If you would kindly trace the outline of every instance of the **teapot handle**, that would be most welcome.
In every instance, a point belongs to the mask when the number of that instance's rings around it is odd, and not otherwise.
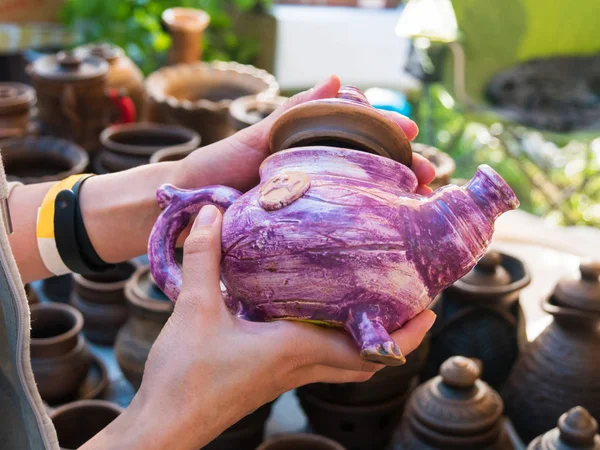
[[[163,210],[156,222],[149,237],[148,250],[148,255],[152,274],[156,283],[169,299],[175,302],[180,293],[182,282],[182,272],[175,258],[175,251],[178,238],[193,217],[195,217],[203,206],[211,204],[224,211],[237,199],[242,195],[238,190],[224,186],[207,186],[199,189],[189,190],[179,189],[171,185],[162,185],[157,192],[157,198],[159,205]]]

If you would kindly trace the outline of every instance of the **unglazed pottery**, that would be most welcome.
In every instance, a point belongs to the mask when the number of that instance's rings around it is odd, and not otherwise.
[[[70,294],[71,294],[73,283],[72,274],[66,274],[68,275],[57,276],[44,279],[41,283],[41,290],[46,297],[48,299],[53,302],[60,303],[68,303]]]
[[[391,397],[382,402],[375,404],[352,406],[331,403],[311,395],[305,391],[301,390],[296,391],[302,408],[306,415],[311,430],[336,441],[352,450],[386,450],[391,439],[394,431],[403,414],[405,405],[411,392],[417,385],[417,380],[413,378],[411,387],[404,393],[398,396]]]
[[[94,43],[79,47],[76,50],[84,54],[102,58],[108,63],[107,83],[107,87],[121,91],[125,95],[131,98],[135,106],[137,120],[143,120],[145,116],[147,101],[144,86],[144,78],[141,71],[130,58],[127,57],[122,49],[110,43]],[[113,121],[117,120],[116,116]]]
[[[481,379],[496,389],[500,389],[507,378],[519,354],[519,338],[525,335],[525,323],[523,313],[519,303],[519,292],[530,283],[530,276],[524,264],[515,257],[494,251],[488,251],[473,270],[446,289],[433,309],[437,315],[436,322],[430,332],[432,337],[430,354],[425,375],[427,379],[436,376],[442,363],[453,355],[459,355],[476,358],[482,362],[483,368]]]
[[[28,302],[29,305],[36,304],[40,302],[38,297],[35,291],[31,285],[30,284],[26,284],[25,283],[24,288]]]
[[[435,167],[435,179],[428,185],[434,190],[451,183],[451,178],[456,168],[455,162],[449,155],[434,147],[419,143],[412,143],[412,150],[416,153],[420,154],[426,158]]]
[[[83,317],[76,309],[68,305],[49,303],[40,303],[31,306],[31,341],[30,348],[32,368],[39,393],[43,400],[51,404],[58,402],[73,395],[84,380],[89,370],[92,359],[81,332],[83,325]]]
[[[170,161],[178,161],[184,158],[188,155],[193,151],[184,146],[172,147],[160,150],[154,153],[150,158],[150,163],[154,163]]]
[[[565,413],[559,418],[557,427],[538,437],[527,447],[527,450],[600,450],[600,435],[598,435],[598,423],[589,413],[584,407],[577,406]]]
[[[127,320],[128,312],[125,295],[125,285],[138,266],[132,262],[126,262],[117,265],[114,269],[106,272],[84,276],[77,274],[73,275],[74,279],[74,290],[71,296],[71,303],[83,314],[84,320],[83,334],[92,342],[104,345],[112,345],[119,330]]]
[[[20,83],[0,82],[0,139],[11,136],[27,134],[30,126],[30,112],[36,100],[35,90],[30,86]]]
[[[343,446],[336,442],[323,436],[312,434],[296,433],[298,434],[284,435],[271,438],[260,445],[256,450],[347,450]]]
[[[8,181],[19,181],[25,184],[30,184],[61,180],[71,175],[78,174],[84,172],[89,161],[88,155],[82,148],[75,144],[65,140],[51,137],[20,137],[8,139],[2,142],[2,156]]]
[[[168,64],[193,63],[199,61],[202,54],[202,42],[203,34],[210,22],[210,17],[206,12],[198,9],[177,7],[166,9],[162,14],[161,19],[172,39],[172,43],[168,55]]]
[[[509,450],[513,448],[506,433],[501,419],[503,404],[499,394],[479,379],[481,367],[469,358],[455,356],[446,361],[440,368],[440,375],[420,386],[415,390],[408,403],[404,420],[395,437],[392,449],[397,450],[447,450],[451,449],[462,450]]]
[[[553,321],[520,355],[502,392],[506,407],[506,412],[523,441],[527,442],[553,428],[562,414],[574,406],[583,406],[593,417],[600,417],[600,262],[584,261],[580,267],[581,277],[577,279],[564,279],[558,283],[552,295],[543,301],[542,309],[553,316]]]
[[[229,107],[229,112],[232,124],[236,131],[246,128],[259,122],[269,115],[286,101],[286,98],[281,96],[269,97],[260,94],[240,97],[232,101]]]
[[[156,285],[147,266],[138,268],[126,284],[125,292],[130,312],[128,320],[118,333],[115,345],[115,355],[118,363],[125,377],[136,389],[140,386],[147,357],[154,342],[173,311],[173,304],[164,295]]]
[[[388,158],[359,151],[329,146],[335,136],[341,136],[342,142],[362,142],[365,149],[390,155],[411,164],[410,149],[380,147],[385,143],[402,141],[399,134],[383,137],[367,128],[342,129],[341,122],[327,120],[329,100],[323,100],[318,119],[323,124],[325,140],[320,141],[314,132],[310,133],[308,146],[279,151],[267,158],[260,167],[261,184],[244,194],[225,186],[212,186],[194,190],[181,190],[169,185],[160,188],[156,196],[163,212],[159,217],[150,236],[148,253],[153,275],[161,289],[175,302],[181,288],[181,270],[173,257],[177,237],[203,205],[212,204],[224,210],[222,241],[222,279],[229,295],[228,305],[234,314],[249,320],[264,321],[283,319],[312,321],[345,328],[354,338],[364,359],[389,365],[402,365],[406,359],[389,335],[428,306],[438,293],[471,270],[490,244],[495,219],[504,212],[518,207],[518,199],[501,177],[488,166],[481,166],[471,181],[463,187],[447,186],[429,197],[416,194],[418,182],[414,173],[405,165]],[[272,132],[271,148],[280,148],[282,142],[304,143],[287,128],[287,119],[284,113],[279,119],[286,129],[279,132],[276,123]],[[358,108],[367,109],[358,92],[354,101],[347,94],[338,102],[348,111],[350,124],[355,124]],[[392,129],[393,122],[377,110],[381,123],[375,129]],[[287,113],[300,117],[293,107]],[[310,102],[297,106],[305,111]],[[308,128],[315,125],[307,120]]]
[[[101,132],[100,139],[103,149],[97,156],[94,168],[99,172],[115,172],[125,170],[149,163],[151,155],[160,150],[171,148],[186,149],[189,153],[200,146],[200,136],[195,131],[181,126],[149,123],[131,123],[133,124],[114,125]]]
[[[56,431],[60,448],[64,450],[73,450],[79,448],[107,426],[123,412],[123,408],[116,404],[111,402],[98,400],[83,400],[66,404],[52,411],[49,415]]]
[[[110,111],[113,106],[121,111],[121,121],[129,121],[135,119],[134,105],[128,97],[120,98],[107,89],[108,63],[101,58],[82,54],[76,51],[65,51],[54,55],[43,56],[32,63],[29,70],[38,98],[38,114],[42,133],[74,141],[91,153],[96,152],[99,144],[98,137],[100,133],[110,122]]]
[[[179,64],[161,69],[149,75],[146,80],[146,87],[150,100],[150,118],[153,122],[177,124],[193,129],[199,133],[202,138],[202,144],[207,145],[228,137],[235,132],[229,120],[229,106],[231,101],[239,97],[261,93],[268,97],[276,96],[279,92],[279,86],[274,77],[265,71],[248,65],[243,65],[233,62],[199,62],[192,64]]]

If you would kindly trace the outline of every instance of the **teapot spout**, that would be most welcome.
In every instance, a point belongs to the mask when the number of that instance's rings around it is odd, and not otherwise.
[[[472,179],[466,184],[464,188],[471,196],[482,212],[489,220],[494,221],[502,214],[508,211],[513,210],[518,208],[520,204],[518,199],[513,191],[497,172],[487,165],[481,165]]]

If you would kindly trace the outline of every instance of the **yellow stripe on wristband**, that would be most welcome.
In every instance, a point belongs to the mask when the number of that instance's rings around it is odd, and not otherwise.
[[[55,184],[47,193],[38,209],[36,231],[36,235],[38,246],[38,250],[46,268],[55,275],[63,275],[71,272],[63,262],[56,246],[54,225],[55,205],[55,200],[59,192],[67,189],[70,190],[80,179],[89,177],[93,174],[80,174],[78,175],[73,175]]]

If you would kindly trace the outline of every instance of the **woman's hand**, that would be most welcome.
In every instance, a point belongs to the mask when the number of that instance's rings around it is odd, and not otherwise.
[[[172,449],[199,449],[244,416],[287,391],[305,384],[317,382],[359,382],[368,380],[381,366],[363,361],[355,344],[345,332],[291,321],[264,323],[250,322],[233,317],[227,309],[221,293],[219,272],[222,215],[216,207],[206,205],[197,217],[184,247],[183,286],[173,313],[151,350],[140,389],[126,412],[83,448]],[[392,335],[404,354],[408,354],[418,346],[435,320],[435,314],[427,309]]]

